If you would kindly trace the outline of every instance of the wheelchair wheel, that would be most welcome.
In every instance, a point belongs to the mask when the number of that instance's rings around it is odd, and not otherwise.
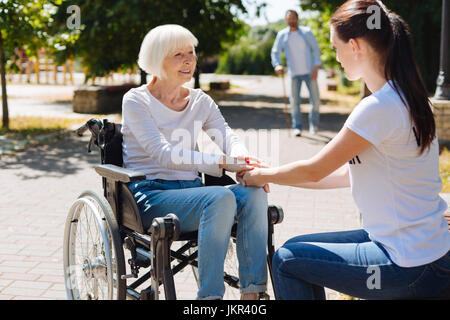
[[[87,190],[73,203],[66,221],[64,241],[64,270],[66,289],[68,299],[77,300],[103,300],[126,299],[126,281],[121,279],[121,275],[125,273],[125,265],[119,229],[112,210],[105,198]]]
[[[238,261],[237,257],[236,244],[234,239],[230,239],[228,248],[224,263],[224,272],[227,278],[226,284],[226,289],[224,299],[236,300],[240,299],[239,283],[238,272]],[[198,275],[198,268],[193,266],[192,267],[192,271],[198,287],[199,289],[200,285]],[[189,253],[191,254],[199,248],[197,247],[189,249]]]
[[[224,264],[224,272],[228,275],[228,279],[224,298],[234,300],[240,299],[240,287],[238,267],[239,266],[237,256],[237,252],[235,239],[230,239],[230,240]]]

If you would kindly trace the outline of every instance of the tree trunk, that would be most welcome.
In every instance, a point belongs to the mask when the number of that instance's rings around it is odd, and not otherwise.
[[[200,72],[199,68],[196,68],[195,72],[194,70],[194,78],[195,82],[194,83],[194,87],[195,89],[200,88]]]
[[[1,76],[2,98],[2,111],[3,115],[2,120],[2,126],[7,129],[9,128],[9,116],[7,100],[6,78],[5,62],[5,58],[3,46],[3,39],[1,31],[0,32],[0,72]]]

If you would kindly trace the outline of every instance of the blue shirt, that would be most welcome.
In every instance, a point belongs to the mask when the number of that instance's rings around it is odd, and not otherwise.
[[[321,53],[316,39],[313,34],[309,27],[299,26],[297,31],[304,39],[308,49],[305,53],[307,62],[309,68],[309,72],[312,73],[315,66],[321,65],[320,57]],[[273,67],[281,65],[280,56],[282,51],[284,50],[286,57],[288,70],[290,75],[293,69],[289,51],[287,45],[288,38],[290,30],[290,27],[288,27],[278,32],[271,53],[271,58]]]

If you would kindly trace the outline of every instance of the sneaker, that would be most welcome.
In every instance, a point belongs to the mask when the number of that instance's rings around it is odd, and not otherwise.
[[[293,132],[294,136],[299,137],[301,137],[302,133],[303,132],[299,129],[293,129]]]
[[[316,126],[310,126],[309,131],[310,134],[315,135],[317,133],[318,129],[318,127]]]

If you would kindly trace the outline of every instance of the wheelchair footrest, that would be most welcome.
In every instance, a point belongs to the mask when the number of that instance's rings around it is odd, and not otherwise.
[[[173,275],[170,265],[170,248],[172,241],[177,240],[179,236],[180,231],[179,221],[177,216],[173,214],[169,214],[162,218],[154,218],[150,228],[151,240],[151,272],[152,284],[151,286],[154,290],[154,299],[159,300],[159,284],[163,282],[165,295],[167,300],[175,300],[176,296]]]

